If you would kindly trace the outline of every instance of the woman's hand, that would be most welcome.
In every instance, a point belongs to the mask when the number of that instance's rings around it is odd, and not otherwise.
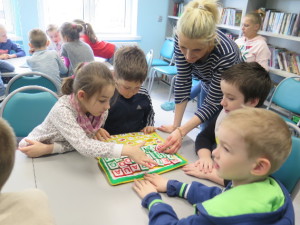
[[[177,128],[173,125],[163,125],[157,128],[157,129],[163,132],[170,133],[171,133]]]
[[[167,138],[165,142],[159,150],[159,152],[162,152],[172,154],[176,153],[178,151],[182,144],[182,135],[179,130],[180,129],[175,129]]]
[[[53,144],[44,144],[40,142],[36,141],[28,140],[30,139],[26,139],[24,140],[31,145],[24,147],[19,147],[19,150],[25,154],[29,157],[38,157],[44,155],[51,154],[53,150]]]
[[[105,141],[111,138],[110,134],[104,129],[102,128],[100,128],[97,132],[94,137],[94,139],[102,141]]]

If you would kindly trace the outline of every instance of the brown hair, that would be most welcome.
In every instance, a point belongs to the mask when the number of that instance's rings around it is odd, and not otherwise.
[[[0,119],[0,191],[4,185],[9,177],[13,168],[14,164],[15,155],[16,147],[16,138],[14,133],[12,129],[6,121],[1,118]]]
[[[79,35],[83,28],[81,25],[67,22],[64,22],[60,28],[60,31],[62,36],[68,40],[66,41],[74,41],[79,40],[80,35]]]
[[[142,83],[146,79],[148,67],[145,55],[143,51],[137,46],[123,46],[118,49],[115,54],[114,59],[114,72],[117,79],[122,79],[128,81],[138,81]]]
[[[284,120],[280,116],[273,112],[265,109],[248,107],[243,107],[245,108],[235,110],[229,113],[224,119],[221,123],[220,126],[230,127],[241,135],[246,145],[247,153],[249,158],[258,157],[264,157],[268,159],[271,164],[271,168],[268,175],[274,173],[278,169],[279,169],[290,153],[291,149],[291,135],[288,127]]]
[[[29,32],[29,41],[35,49],[36,48],[41,48],[46,46],[48,40],[47,37],[46,33],[40,29],[34,29]]]
[[[270,91],[272,86],[272,82],[270,78],[269,74],[259,63],[255,62],[251,62],[249,63],[245,62],[238,64],[234,65],[227,70],[222,73],[221,79],[238,88],[241,93],[243,94],[244,98],[244,102],[248,102],[249,100],[256,99],[260,99],[256,107],[262,106]]]
[[[88,63],[82,63],[77,66],[75,70],[74,77],[69,77],[64,79],[62,86],[62,93],[65,95],[69,95],[73,93],[77,93],[79,90],[83,90],[87,95],[88,98],[92,97],[95,94],[101,92],[104,87],[108,85],[115,85],[111,72],[106,65],[100,62],[92,62]]]
[[[92,27],[91,24],[87,23],[82,20],[78,19],[75,19],[73,22],[77,24],[80,24],[83,28],[83,30],[84,34],[88,36],[88,37],[92,43],[96,43],[98,40]]]

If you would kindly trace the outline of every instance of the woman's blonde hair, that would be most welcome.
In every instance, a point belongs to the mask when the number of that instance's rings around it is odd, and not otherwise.
[[[184,11],[178,21],[177,26],[177,32],[182,34],[188,38],[193,39],[203,39],[208,41],[208,42],[216,40],[216,24],[219,23],[219,13],[217,0],[195,0],[190,2],[185,6]]]

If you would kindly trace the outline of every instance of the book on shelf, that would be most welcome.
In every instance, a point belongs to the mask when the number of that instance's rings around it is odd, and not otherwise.
[[[234,8],[219,8],[220,14],[221,16],[220,23],[225,25],[234,26],[240,26],[242,14],[242,10],[241,10]]]
[[[300,36],[299,34],[300,26],[300,13],[298,13],[296,18],[295,21],[294,26],[292,32],[292,34],[290,35],[295,36]]]

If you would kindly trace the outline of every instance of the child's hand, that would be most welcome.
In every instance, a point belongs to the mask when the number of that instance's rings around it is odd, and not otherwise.
[[[156,174],[145,174],[144,177],[144,179],[151,182],[154,186],[158,192],[165,192],[167,191],[167,187],[168,179],[165,178],[160,175]]]
[[[177,128],[172,125],[163,125],[157,128],[157,129],[164,132],[169,133],[171,133]]]
[[[213,161],[211,157],[202,157],[196,161],[195,164],[199,169],[201,171],[205,173],[211,173],[213,169]]]
[[[97,131],[97,132],[94,138],[94,139],[102,141],[105,141],[109,139],[110,138],[112,137],[110,135],[105,129],[101,128]]]
[[[151,168],[157,165],[157,164],[154,160],[150,158],[140,149],[145,143],[144,141],[144,143],[134,146],[128,145],[124,145],[123,149],[122,150],[122,154],[120,155],[127,156],[137,163],[145,166]]]
[[[133,188],[139,196],[139,197],[143,199],[145,196],[153,192],[157,192],[156,189],[149,181],[145,180],[135,180],[133,186]]]
[[[17,55],[15,54],[9,54],[8,57],[9,59],[13,58],[17,58]]]
[[[5,60],[5,59],[9,59],[9,55],[7,54],[1,54],[0,57],[0,59]]]
[[[40,142],[36,141],[28,140],[30,139],[25,139],[25,141],[31,145],[24,147],[19,147],[20,152],[21,151],[29,157],[37,157],[48,154],[51,154],[53,150],[53,144],[44,144]]]
[[[153,126],[148,126],[144,128],[140,131],[143,132],[146,134],[149,134],[155,132],[157,128]]]

